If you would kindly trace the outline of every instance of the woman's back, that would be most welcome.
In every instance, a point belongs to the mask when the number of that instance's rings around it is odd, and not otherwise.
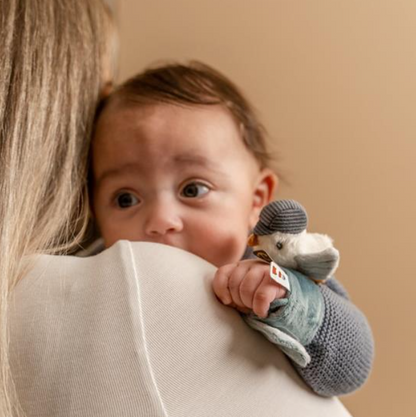
[[[167,246],[145,243],[120,242],[96,257],[85,258],[41,256],[30,274],[19,283],[14,292],[15,305],[12,309],[11,347],[13,371],[22,405],[28,416],[133,416],[206,417],[214,415],[235,417],[272,416],[344,417],[349,415],[337,399],[326,399],[316,396],[305,386],[283,354],[260,335],[247,327],[237,313],[220,305],[212,294],[210,283],[214,269],[210,264],[188,253]]]

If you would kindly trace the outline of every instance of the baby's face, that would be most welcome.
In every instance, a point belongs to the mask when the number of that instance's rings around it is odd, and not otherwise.
[[[228,111],[220,106],[193,106],[185,107],[163,104],[149,106],[124,107],[111,104],[100,118],[93,143],[93,210],[106,246],[110,246],[120,239],[163,243],[180,248],[195,254],[218,266],[239,261],[245,250],[248,232],[255,225],[261,206],[257,189],[261,172],[255,159],[243,144],[238,128]]]

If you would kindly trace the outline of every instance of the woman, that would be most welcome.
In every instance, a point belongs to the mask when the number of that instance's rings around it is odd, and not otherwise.
[[[109,62],[112,41],[110,13],[101,0],[2,0],[0,11],[0,167],[0,293],[0,361],[1,371],[0,394],[0,416],[17,415],[19,408],[9,364],[8,339],[9,292],[26,271],[22,261],[25,255],[37,253],[64,253],[79,242],[87,224],[87,207],[86,176],[89,141],[96,104],[112,77]]]

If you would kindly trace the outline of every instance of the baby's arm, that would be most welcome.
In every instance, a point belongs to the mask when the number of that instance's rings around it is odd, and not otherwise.
[[[303,368],[293,363],[305,382],[317,393],[323,396],[341,395],[354,391],[364,383],[370,371],[373,357],[373,341],[371,331],[364,316],[347,298],[345,291],[335,279],[330,279],[327,284],[318,286],[296,271],[286,270],[292,285],[291,294],[286,298],[280,298],[285,296],[285,290],[276,283],[276,288],[280,288],[277,299],[272,299],[273,292],[264,276],[269,270],[268,264],[253,269],[248,266],[257,261],[247,260],[234,265],[229,265],[219,269],[214,279],[214,291],[218,297],[241,311],[246,313],[252,310],[259,315],[249,314],[248,324],[254,320],[263,324],[264,332],[267,337],[267,326],[270,330],[279,329],[300,341],[311,358],[310,364]],[[237,283],[244,283],[245,279],[241,278],[245,269],[251,272],[252,277],[255,270],[259,274],[263,273],[264,286],[259,285],[262,301],[270,306],[267,317],[264,317],[264,310],[255,312],[251,307],[248,296],[238,298],[236,289],[241,287]],[[242,289],[251,287],[246,283]]]
[[[365,316],[354,304],[349,301],[346,291],[335,278],[331,278],[325,285],[318,286],[323,299],[325,313],[321,324],[311,342],[305,347],[312,359],[309,365],[303,369],[295,364],[297,370],[307,384],[317,393],[323,396],[336,396],[349,393],[357,389],[364,384],[370,373],[372,366],[374,354],[374,343],[372,333]]]

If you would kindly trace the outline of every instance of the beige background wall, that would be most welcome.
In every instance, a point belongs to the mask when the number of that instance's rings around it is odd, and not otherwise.
[[[118,10],[120,27],[121,57],[120,81],[159,59],[200,59],[216,67],[236,81],[256,105],[280,153],[280,170],[289,182],[281,184],[278,198],[294,198],[306,205],[311,219],[310,230],[324,232],[333,236],[343,255],[338,277],[347,287],[356,304],[366,313],[374,330],[377,352],[375,366],[370,380],[360,392],[342,399],[355,417],[414,416],[416,366],[414,356],[416,337],[414,305],[416,286],[416,226],[416,0],[119,0]]]

